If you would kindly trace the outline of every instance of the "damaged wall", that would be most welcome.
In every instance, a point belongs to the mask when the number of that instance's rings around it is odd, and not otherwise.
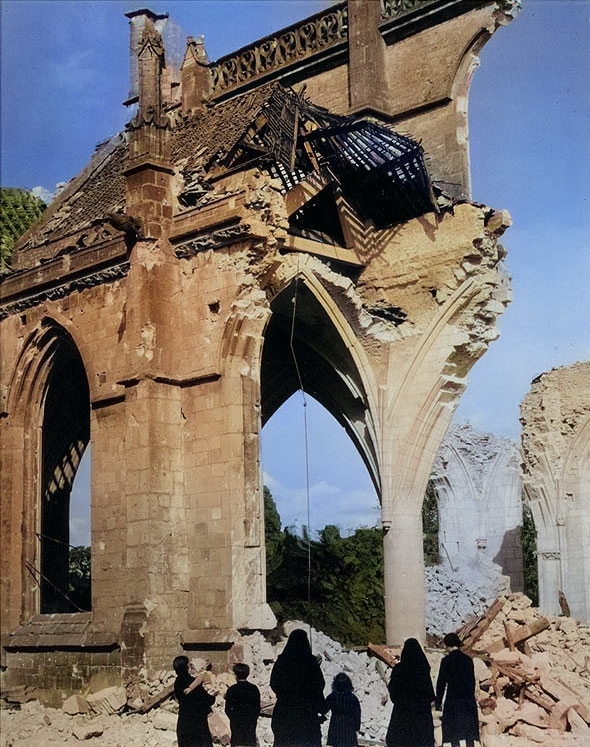
[[[132,16],[146,27],[138,47],[139,109],[124,133],[103,146],[17,246],[11,272],[1,280],[2,388],[1,433],[2,521],[2,631],[10,679],[18,681],[18,655],[32,617],[42,627],[52,621],[43,613],[44,591],[38,580],[50,541],[39,533],[39,515],[58,495],[67,502],[73,474],[70,457],[92,443],[91,509],[92,609],[84,641],[85,650],[120,650],[122,678],[129,684],[142,666],[150,673],[167,666],[179,649],[205,650],[223,658],[238,630],[271,629],[276,622],[266,603],[262,483],[259,465],[259,429],[301,385],[334,415],[357,446],[381,498],[384,533],[387,637],[391,643],[425,635],[425,586],[422,552],[421,504],[433,462],[471,367],[497,336],[495,322],[511,299],[500,238],[510,223],[508,213],[454,198],[426,181],[419,145],[403,163],[392,156],[396,140],[386,121],[370,122],[326,113],[318,90],[313,101],[259,77],[227,99],[163,101],[165,52],[150,10]],[[488,36],[497,23],[497,3],[453,4],[452,18],[428,13],[430,0],[402,8],[422,18],[404,32],[416,47],[416,69],[436,68],[438,56],[417,52],[432,23],[457,56],[446,86],[467,86],[468,52],[451,44],[459,24]],[[89,414],[89,435],[64,414],[47,407],[65,354],[81,362],[76,408]],[[368,202],[355,185],[346,156],[359,147],[372,192],[393,215],[406,198],[408,218],[379,227],[363,211]],[[338,80],[348,69],[313,53],[289,71]],[[440,133],[460,162],[467,151],[452,117]],[[291,329],[302,378],[297,377],[289,350]],[[414,108],[412,79],[398,94]],[[322,148],[334,148],[341,165],[322,158]],[[380,166],[372,143],[388,143]],[[353,109],[342,99],[335,111]]]
[[[523,563],[520,530],[522,519],[520,459],[517,445],[505,438],[476,432],[470,425],[451,426],[445,437],[434,465],[432,479],[438,495],[439,515],[439,542],[441,562],[466,570],[472,567],[475,573],[481,557],[498,564],[498,571],[509,577],[512,591],[523,591]]]
[[[590,621],[590,547],[588,541],[590,534],[590,362],[581,362],[570,366],[554,369],[536,378],[521,405],[523,482],[536,527],[540,609],[549,614],[566,613],[586,623]]]

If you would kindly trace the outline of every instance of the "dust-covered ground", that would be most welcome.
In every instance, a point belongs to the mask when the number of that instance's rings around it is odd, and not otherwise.
[[[483,747],[590,747],[590,628],[568,617],[545,619],[523,594],[508,594],[500,598],[503,607],[474,648],[481,651],[497,649],[491,656],[484,654],[475,657],[477,686]],[[146,713],[132,713],[121,688],[110,688],[88,698],[82,693],[75,698],[76,709],[90,711],[86,713],[72,713],[72,698],[62,709],[48,708],[34,700],[17,705],[3,701],[0,713],[0,747],[72,747],[82,742],[91,747],[176,747],[177,704],[172,696]],[[334,676],[344,670],[350,677],[362,707],[362,725],[358,740],[364,745],[383,745],[392,707],[386,689],[390,669],[383,661],[365,651],[350,651],[320,632],[308,628],[314,653],[320,657],[328,694]],[[269,686],[270,670],[293,627],[306,627],[301,622],[285,624],[283,639],[274,645],[258,633],[242,636],[243,660],[251,666],[251,679],[261,690],[263,716],[259,718],[258,737],[260,747],[272,747],[270,715],[274,698]],[[223,710],[225,690],[235,680],[228,672],[213,673],[217,697],[210,723],[216,744],[227,745],[229,741],[229,726]],[[520,650],[509,650],[503,643],[507,624],[517,631],[545,620],[547,627],[527,640]],[[547,698],[544,709],[529,698],[503,672],[516,672],[530,682],[529,689],[534,696]],[[174,681],[174,672],[163,672],[150,683],[150,693],[161,692]],[[434,683],[444,650],[426,648]],[[440,714],[434,713],[436,744],[441,745]],[[328,724],[323,724],[324,744]]]

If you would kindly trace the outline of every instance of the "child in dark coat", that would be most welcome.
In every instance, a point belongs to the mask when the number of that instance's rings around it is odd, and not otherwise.
[[[260,711],[260,693],[258,687],[247,681],[250,670],[248,665],[243,663],[236,663],[233,668],[237,683],[228,688],[225,697],[225,712],[230,721],[231,737],[230,743],[231,747],[253,747],[257,746],[256,731],[257,722]]]
[[[334,679],[332,685],[332,691],[325,700],[325,711],[331,711],[331,717],[328,730],[327,745],[334,747],[357,747],[357,733],[360,729],[361,721],[361,708],[358,698],[354,695],[351,679],[344,673],[339,673]]]

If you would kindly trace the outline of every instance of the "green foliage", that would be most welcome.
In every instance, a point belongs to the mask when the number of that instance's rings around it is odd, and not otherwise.
[[[427,566],[440,564],[439,547],[439,526],[438,497],[433,483],[430,479],[427,486],[422,509],[423,535],[423,539],[424,561]]]
[[[0,269],[5,269],[8,264],[16,240],[34,223],[40,218],[46,208],[45,203],[26,190],[15,188],[0,188]]]
[[[282,562],[282,550],[285,538],[284,534],[281,530],[281,520],[275,503],[267,486],[264,486],[264,501],[266,561],[267,574],[274,572]]]
[[[78,546],[70,548],[69,559],[69,584],[68,597],[74,604],[74,612],[79,610],[86,611],[91,611],[91,547]]]
[[[266,531],[273,543],[270,550],[267,544],[267,557],[273,563],[267,565],[267,597],[279,621],[298,619],[309,623],[345,645],[366,645],[368,641],[379,643],[384,641],[384,604],[382,532],[378,529],[362,528],[349,537],[341,537],[338,527],[329,525],[319,532],[319,540],[310,540],[305,530],[301,538],[287,529],[281,533],[276,531],[277,510],[270,492],[265,489],[265,516],[271,523],[271,529]]]
[[[524,579],[524,592],[531,600],[534,606],[538,606],[538,578],[537,555],[537,536],[531,509],[523,495],[522,505],[523,519],[520,533],[523,555]]]

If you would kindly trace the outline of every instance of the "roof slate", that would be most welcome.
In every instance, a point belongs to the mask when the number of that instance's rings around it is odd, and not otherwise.
[[[43,219],[18,241],[13,256],[13,268],[22,269],[32,264],[26,257],[27,250],[42,245],[47,245],[47,255],[43,251],[43,260],[51,258],[50,244],[54,241],[87,228],[90,224],[124,208],[126,193],[125,172],[127,149],[127,138],[125,133],[121,133],[97,149],[88,165],[78,176],[74,178],[50,206]],[[271,93],[272,85],[268,84],[237,97],[231,101],[212,105],[191,119],[173,125],[171,132],[171,160],[174,167],[180,166],[185,173],[194,170],[202,163],[203,158],[212,162],[216,154],[226,154],[233,149]],[[35,261],[40,259],[36,252]]]

